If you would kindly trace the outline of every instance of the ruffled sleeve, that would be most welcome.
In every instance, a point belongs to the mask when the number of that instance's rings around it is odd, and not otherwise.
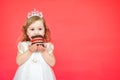
[[[24,43],[23,42],[19,42],[17,48],[18,48],[18,52],[19,54],[23,54],[25,50],[24,49]]]
[[[54,47],[53,43],[47,43],[47,44],[46,48],[49,54],[53,53],[54,49]]]

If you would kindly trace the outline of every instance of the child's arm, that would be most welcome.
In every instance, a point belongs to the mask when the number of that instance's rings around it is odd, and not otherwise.
[[[18,54],[16,60],[17,64],[20,65],[21,65],[27,61],[33,52],[37,50],[36,44],[29,46],[28,45],[28,50],[26,51],[24,50],[24,46],[21,44],[19,44],[18,49]]]
[[[55,59],[54,52],[53,54],[54,47],[52,43],[47,43],[49,44],[45,47],[41,46],[38,46],[38,50],[42,51],[42,55],[44,59],[47,63],[48,64],[51,66],[54,66],[56,61]]]
[[[47,51],[44,51],[42,55],[44,59],[50,66],[54,66],[56,61],[53,53],[49,54]]]
[[[16,60],[17,64],[20,65],[21,65],[28,60],[31,55],[31,53],[28,49],[26,52],[22,54],[18,53]]]

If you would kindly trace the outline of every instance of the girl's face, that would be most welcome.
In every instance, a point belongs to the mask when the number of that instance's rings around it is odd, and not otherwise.
[[[33,36],[40,35],[44,36],[45,32],[45,30],[42,20],[37,20],[39,21],[36,21],[29,26],[27,30],[27,34],[30,39],[33,39],[31,37]]]

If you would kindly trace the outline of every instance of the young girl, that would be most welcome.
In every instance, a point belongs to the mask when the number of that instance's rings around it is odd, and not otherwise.
[[[51,68],[51,66],[54,66],[55,64],[55,58],[53,53],[54,47],[52,43],[50,41],[50,32],[48,28],[45,23],[45,21],[43,17],[42,13],[35,10],[33,11],[32,12],[28,14],[28,17],[26,23],[23,27],[23,37],[22,41],[18,43],[18,54],[16,60],[16,61],[19,66],[19,67],[15,75],[14,80],[55,80],[55,77],[53,72]],[[38,42],[35,42],[34,41],[36,40],[32,38],[36,36],[42,36],[43,39],[42,39],[38,38],[38,41]],[[41,39],[42,40],[43,40],[42,43],[39,42]],[[41,44],[42,44],[43,45],[38,45]],[[34,43],[34,44],[32,43],[34,42]]]

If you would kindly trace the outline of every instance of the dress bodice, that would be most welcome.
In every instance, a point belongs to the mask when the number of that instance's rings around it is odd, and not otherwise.
[[[41,52],[33,52],[32,54],[26,62],[20,66],[19,67],[15,75],[14,80],[55,80],[55,77],[52,69],[51,68],[46,62],[43,58],[41,54]],[[18,45],[18,54],[24,54],[26,50],[27,51],[28,50],[28,46],[31,45],[31,42],[20,42]],[[47,54],[52,54],[54,48],[52,43],[45,43],[46,48],[49,53]]]

